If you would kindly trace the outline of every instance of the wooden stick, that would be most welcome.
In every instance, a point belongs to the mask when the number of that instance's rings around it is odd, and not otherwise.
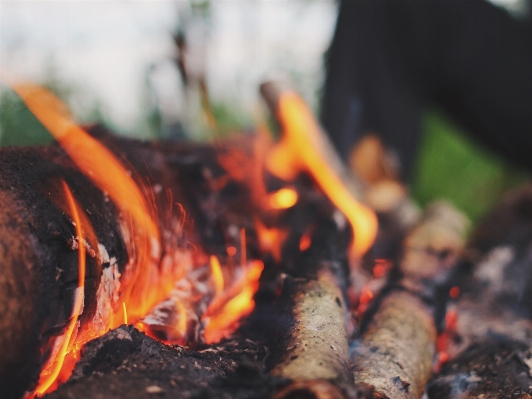
[[[305,381],[322,379],[333,380],[349,380],[349,353],[345,320],[347,311],[343,296],[334,277],[329,273],[323,270],[315,280],[297,279],[290,290],[293,297],[293,316],[295,321],[280,339],[286,349],[283,355],[283,359],[272,369],[272,374],[286,377],[296,381]]]
[[[364,331],[356,349],[353,353],[353,371],[355,383],[367,384],[374,387],[374,398],[405,399],[417,399],[421,397],[431,373],[431,366],[435,352],[436,332],[434,317],[434,290],[437,285],[445,282],[462,248],[462,239],[468,224],[464,216],[449,205],[439,203],[429,208],[422,219],[405,241],[404,253],[400,267],[404,277],[384,293],[384,298],[379,299],[378,307]]]

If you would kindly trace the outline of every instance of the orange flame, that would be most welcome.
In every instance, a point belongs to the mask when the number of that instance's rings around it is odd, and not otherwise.
[[[248,315],[254,308],[255,304],[253,297],[258,288],[260,278],[264,265],[261,261],[256,260],[251,262],[251,266],[246,271],[245,275],[241,280],[236,282],[230,291],[234,296],[217,309],[212,308],[206,312],[209,319],[204,334],[205,342],[209,344],[218,341],[224,337],[235,323],[244,316]]]
[[[298,193],[292,188],[283,188],[271,194],[268,197],[268,204],[271,209],[281,210],[282,209],[287,209],[293,206],[297,203],[298,199]]]
[[[127,310],[125,302],[122,302],[123,308],[124,322],[127,326],[128,322]]]
[[[224,280],[221,268],[220,263],[217,257],[213,255],[211,255],[210,259],[211,271],[214,282],[215,290],[215,297],[220,296],[224,289]]]
[[[131,318],[137,319],[164,297],[170,291],[172,282],[165,284],[169,279],[159,281],[162,295],[153,295],[159,290],[148,290],[151,281],[158,278],[155,268],[147,266],[158,261],[160,254],[158,228],[154,220],[154,211],[148,204],[140,189],[133,179],[131,174],[108,149],[78,126],[65,111],[66,107],[61,101],[46,89],[32,84],[16,84],[11,87],[21,98],[32,113],[57,140],[70,157],[85,174],[104,192],[108,194],[122,212],[128,223],[134,248],[129,248],[130,256],[134,257],[134,264],[130,269],[129,281],[122,293],[122,298],[128,305]]]
[[[48,390],[56,380],[62,368],[65,357],[71,346],[71,339],[79,317],[83,310],[85,278],[86,262],[86,247],[84,243],[81,218],[80,217],[79,207],[74,198],[67,184],[63,181],[63,187],[69,208],[74,222],[79,245],[78,246],[78,281],[74,303],[69,324],[64,335],[58,352],[55,357],[51,357],[48,363],[42,370],[37,387],[35,390],[35,394],[40,396]]]
[[[89,322],[78,331],[74,342],[69,344],[78,349],[85,343],[126,321],[136,322],[143,317],[158,303],[165,299],[172,289],[174,284],[183,274],[177,257],[165,256],[161,264],[160,234],[155,218],[155,210],[133,179],[132,175],[108,149],[78,126],[72,121],[67,108],[58,98],[44,88],[29,84],[15,84],[11,86],[32,113],[56,139],[75,164],[105,193],[109,195],[120,211],[123,222],[122,229],[126,241],[129,258],[124,274],[120,279],[120,300],[124,304],[122,309],[113,302],[111,312],[95,327]],[[64,363],[63,370],[58,365],[65,357],[69,339],[75,322],[74,317],[67,329],[67,338],[59,352],[53,352],[48,363],[54,367],[51,372],[47,366],[43,372],[47,377],[35,393],[40,394],[54,388],[53,379],[59,375],[69,377],[78,353],[74,350]],[[85,226],[91,234],[89,238],[92,248],[98,248],[98,243],[86,216],[79,213],[80,220],[86,220]],[[85,248],[82,237],[78,232],[79,248]],[[85,267],[80,258],[80,267]],[[126,304],[128,313],[124,312]],[[70,207],[72,212],[77,208]]]
[[[374,212],[354,199],[348,189],[322,156],[320,152],[320,140],[319,127],[307,106],[297,94],[290,92],[280,94],[278,108],[278,117],[282,124],[283,132],[283,137],[270,154],[267,160],[268,169],[279,178],[286,180],[293,180],[300,171],[306,171],[311,174],[336,207],[342,211],[349,221],[353,229],[354,237],[351,247],[351,255],[359,257],[367,251],[374,241],[377,231],[377,219]]]
[[[261,251],[265,253],[271,253],[273,257],[277,262],[281,261],[282,246],[288,235],[287,232],[277,228],[267,228],[260,220],[256,219],[255,222],[255,227],[256,233],[259,239],[259,243]]]

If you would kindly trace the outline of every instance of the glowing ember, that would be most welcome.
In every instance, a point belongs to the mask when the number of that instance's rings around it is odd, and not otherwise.
[[[368,306],[371,301],[374,297],[374,293],[370,290],[369,286],[365,285],[362,289],[359,299],[359,304],[357,310],[359,314],[359,315],[363,315],[367,309]]]
[[[312,242],[310,235],[306,234],[304,234],[301,238],[299,244],[299,248],[301,252],[305,251],[306,250],[311,246]]]
[[[240,231],[240,237],[241,257],[241,264],[244,265],[247,263],[247,259],[246,242],[246,233],[244,228],[241,228]]]
[[[268,198],[268,204],[271,209],[277,209],[277,210],[290,208],[296,204],[298,200],[298,194],[294,189],[290,188],[283,188],[270,194]]]
[[[449,351],[453,337],[456,334],[457,314],[456,310],[452,309],[449,309],[446,314],[445,319],[445,329],[438,336],[436,344],[437,358],[433,368],[435,372],[439,372],[443,364],[449,360]]]
[[[278,119],[282,122],[283,135],[280,141],[270,153],[267,159],[267,168],[275,175],[282,179],[289,181],[294,179],[300,171],[306,171],[310,173],[335,206],[341,210],[350,222],[354,235],[354,240],[351,247],[351,255],[359,257],[369,249],[375,239],[377,231],[377,219],[373,211],[356,201],[341,180],[320,153],[319,128],[309,109],[299,96],[291,92],[287,92],[280,95],[278,109]]]
[[[232,257],[236,255],[237,251],[236,247],[232,246],[230,246],[226,248],[227,255]]]
[[[450,289],[449,294],[452,299],[457,299],[460,295],[460,288],[456,286],[455,286]]]
[[[375,265],[373,268],[373,274],[376,278],[380,278],[384,276],[387,272],[390,269],[391,265],[389,261],[385,259],[376,259],[375,261]]]
[[[86,261],[86,248],[84,244],[83,235],[82,224],[80,216],[79,207],[73,197],[68,185],[63,181],[63,187],[72,219],[75,225],[76,233],[78,240],[78,281],[74,303],[71,314],[70,321],[63,336],[57,338],[56,345],[58,349],[55,356],[51,356],[49,361],[42,370],[37,387],[34,393],[39,396],[46,393],[59,376],[66,355],[72,348],[71,338],[77,325],[77,321],[83,310]]]

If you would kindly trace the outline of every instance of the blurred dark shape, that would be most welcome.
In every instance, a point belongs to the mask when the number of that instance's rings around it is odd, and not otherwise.
[[[484,0],[450,1],[438,0],[343,0],[341,4],[335,36],[327,57],[327,75],[322,108],[322,120],[334,143],[344,158],[348,158],[351,148],[368,132],[377,132],[402,167],[401,174],[404,179],[410,176],[418,142],[422,112],[428,106],[436,106],[479,141],[518,166],[532,170],[532,157],[528,154],[532,144],[532,78],[532,24],[526,19],[519,20]]]

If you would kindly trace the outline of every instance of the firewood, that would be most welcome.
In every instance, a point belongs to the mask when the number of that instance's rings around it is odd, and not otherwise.
[[[288,378],[292,383],[284,390],[277,393],[276,399],[296,397],[304,393],[311,398],[347,397],[349,391],[353,389],[350,367],[347,327],[348,306],[346,293],[348,277],[347,255],[350,233],[349,227],[329,219],[321,222],[312,235],[312,245],[304,252],[294,251],[299,256],[291,258],[285,255],[283,271],[291,273],[284,277],[279,304],[280,312],[278,318],[280,322],[276,339],[272,346],[272,375]]]
[[[88,239],[88,245],[96,251],[95,257],[88,256],[85,289],[85,310],[79,322],[88,324],[98,315],[106,317],[104,308],[98,309],[95,297],[100,284],[104,284],[103,269],[116,269],[117,274],[123,272],[128,260],[120,227],[120,220],[116,206],[81,173],[74,167],[61,149],[53,146],[45,148],[5,148],[0,151],[0,195],[2,199],[0,234],[3,249],[0,254],[1,303],[0,314],[0,344],[4,352],[0,358],[0,390],[7,398],[18,397],[36,381],[42,364],[50,354],[56,337],[61,335],[68,323],[74,303],[76,283],[78,278],[77,245],[75,228],[69,215],[60,182],[62,178],[67,183],[92,222],[99,242]],[[105,298],[111,303],[112,298]]]
[[[335,380],[349,380],[349,361],[347,335],[345,324],[346,312],[346,305],[341,291],[330,273],[321,272],[316,280],[299,279],[293,282],[292,292],[294,305],[293,309],[295,322],[291,329],[290,334],[285,338],[286,352],[282,361],[272,370],[273,374],[299,381],[324,379]]]
[[[435,310],[435,291],[438,285],[445,282],[458,258],[467,226],[467,221],[463,215],[450,206],[440,203],[428,208],[423,218],[404,241],[404,253],[399,267],[402,278],[383,291],[383,297],[376,299],[376,309],[368,313],[372,318],[362,328],[362,335],[353,353],[353,372],[355,383],[374,386],[373,398],[399,398],[412,399],[421,397],[430,376],[436,341]]]

